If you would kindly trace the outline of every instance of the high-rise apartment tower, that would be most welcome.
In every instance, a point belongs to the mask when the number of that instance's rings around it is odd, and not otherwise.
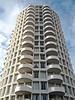
[[[22,9],[24,10],[18,15],[16,22],[16,25],[11,36],[10,43],[7,52],[4,64],[4,68],[2,76],[1,88],[0,89],[0,100],[75,100],[75,79],[72,67],[66,45],[59,18],[57,14],[48,6],[44,5],[45,6],[39,5],[29,5],[26,9]]]

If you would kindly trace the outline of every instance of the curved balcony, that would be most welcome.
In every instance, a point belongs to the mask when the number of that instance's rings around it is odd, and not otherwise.
[[[27,17],[31,17],[35,18],[35,15],[32,13],[27,13],[26,15],[26,19]]]
[[[44,26],[45,28],[48,24],[48,27],[50,25],[54,27],[53,24],[53,22],[51,21],[46,21],[44,22]]]
[[[46,17],[43,19],[44,23],[47,21],[51,21],[53,24],[53,21],[51,17]]]
[[[48,78],[49,83],[57,83],[61,84],[63,81],[63,79],[61,75],[49,75]]]
[[[46,36],[45,39],[45,43],[51,41],[56,42],[56,37],[54,36]]]
[[[35,8],[33,6],[29,6],[27,10],[34,10],[35,12]]]
[[[46,60],[48,64],[59,64],[59,58],[56,56],[49,56],[45,58],[47,59]]]
[[[31,25],[27,25],[23,28],[26,30],[30,30],[35,31],[35,27],[34,27]]]
[[[30,21],[28,20],[35,22],[35,17],[34,19],[31,15],[30,17],[26,17],[25,21]]]
[[[48,65],[47,68],[48,72],[53,72],[57,74],[59,74],[61,71],[61,67],[57,64],[50,64],[52,65]]]
[[[28,40],[33,42],[34,40],[34,36],[30,35],[26,35],[23,37],[23,41],[28,41]]]
[[[55,36],[55,32],[52,30],[48,30],[44,32],[45,36],[46,37],[47,36],[51,36],[49,35]]]
[[[49,25],[45,27],[44,26],[44,31],[51,30],[55,31],[54,30],[54,27],[50,25]]]
[[[28,72],[32,71],[33,67],[33,65],[31,64],[25,63],[27,64],[22,64],[18,67],[18,71],[21,73],[24,72]]]
[[[19,74],[17,77],[17,82],[20,82],[18,83],[23,82],[31,82],[32,80],[32,75],[28,74]]]
[[[43,20],[44,19],[47,17],[52,19],[52,14],[47,13],[49,14],[44,14],[43,16]]]
[[[50,42],[52,41],[45,43],[45,45],[46,49],[51,48],[56,48],[56,42]]]
[[[48,90],[50,95],[60,95],[61,96],[65,94],[65,92],[64,87],[50,87]]]
[[[29,55],[22,55],[20,58],[20,62],[23,64],[27,63],[25,62],[32,63],[33,61],[33,56]]]
[[[24,47],[26,48],[22,48],[21,53],[22,55],[27,54],[32,55],[33,53],[33,49],[29,47]]]
[[[46,50],[46,55],[52,55],[57,56],[58,54],[58,53],[57,49],[53,48],[50,48]]]
[[[30,41],[25,41],[23,42],[22,43],[22,47],[29,47],[33,48],[34,42]]]
[[[50,11],[50,7],[46,6],[44,6],[43,9],[43,11],[48,10]]]
[[[23,34],[26,35],[30,35],[34,36],[34,31],[30,29],[26,30],[25,30]]]
[[[34,28],[35,22],[31,20],[26,20],[25,25],[25,26],[28,25],[32,25]]]
[[[35,16],[35,11],[31,9],[27,10],[27,15],[29,13],[33,13]]]
[[[43,10],[43,15],[46,14],[51,14],[51,11],[49,10],[45,10],[44,12]]]
[[[32,93],[32,88],[31,87],[27,85],[28,86],[17,86],[15,89],[15,94],[20,95],[22,95],[26,93]]]

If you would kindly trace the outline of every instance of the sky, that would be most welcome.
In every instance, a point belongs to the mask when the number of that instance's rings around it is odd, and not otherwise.
[[[62,30],[63,30],[66,42],[66,43],[68,50],[71,60],[72,66],[74,70],[75,73],[75,0],[0,0],[0,72],[4,66],[3,65],[4,60],[8,46],[11,34],[12,34],[12,30],[14,29],[16,21],[17,16],[22,10],[22,9],[26,7],[30,4],[37,4],[48,5],[55,11],[56,11],[60,18],[60,21],[62,26]]]

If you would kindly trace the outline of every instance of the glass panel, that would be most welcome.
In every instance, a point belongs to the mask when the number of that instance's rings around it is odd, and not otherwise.
[[[47,88],[47,83],[45,82],[41,82],[41,90],[46,90]]]
[[[46,73],[47,72],[43,71],[41,72],[40,73],[40,77],[42,78],[46,78]]]
[[[17,98],[18,100],[22,100],[22,96],[20,95],[18,95]]]
[[[41,100],[48,100],[47,94],[42,94],[41,96]],[[51,100],[51,99],[50,98],[50,100]]]
[[[39,73],[40,72],[36,71],[34,73],[34,78],[39,78]]]
[[[39,88],[39,82],[34,82],[33,85],[33,89],[38,90]]]
[[[40,64],[41,68],[45,68],[45,62],[41,62]]]
[[[11,100],[15,100],[15,96],[13,96],[12,95]]]
[[[33,94],[33,100],[39,100],[39,95],[37,94]]]
[[[12,93],[14,93],[15,92],[16,84],[14,84],[12,89]]]

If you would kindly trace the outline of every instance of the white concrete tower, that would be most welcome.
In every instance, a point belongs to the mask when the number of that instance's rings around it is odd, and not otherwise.
[[[16,21],[16,25],[11,36],[10,43],[7,52],[4,64],[4,68],[2,76],[0,91],[0,100],[75,100],[75,79],[72,67],[66,45],[59,18],[57,14],[48,6],[44,5],[29,5],[28,7],[21,12],[18,16]]]

